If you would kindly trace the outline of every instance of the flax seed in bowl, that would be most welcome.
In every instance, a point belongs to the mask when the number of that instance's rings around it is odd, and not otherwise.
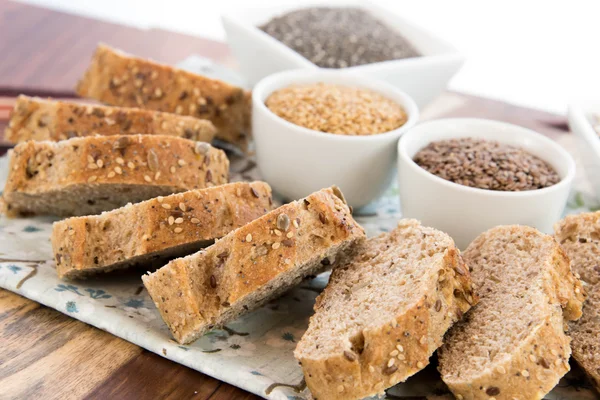
[[[258,167],[263,177],[277,193],[288,199],[298,199],[319,189],[336,184],[344,193],[348,203],[357,209],[378,198],[389,186],[394,179],[397,154],[396,147],[398,140],[418,119],[418,109],[412,98],[388,83],[352,73],[321,69],[304,69],[281,72],[266,77],[254,87],[252,96],[253,108],[252,126]]]
[[[394,130],[405,124],[407,120],[406,112],[399,104],[379,93],[369,89],[318,82],[310,84],[298,85],[293,85],[277,90],[268,97],[265,103],[270,110],[280,117],[294,124],[313,130],[334,134],[355,136],[380,134]]]
[[[559,175],[549,163],[529,153],[521,148],[497,142],[469,137],[436,141],[430,143],[414,156],[414,161],[421,167],[429,172],[446,180],[466,186],[483,189],[502,191],[522,191],[540,189],[554,185],[560,181]]]
[[[451,235],[460,248],[464,248],[478,235],[495,226],[516,224],[529,226],[551,234],[553,225],[561,218],[575,173],[575,163],[571,155],[553,140],[529,129],[497,121],[469,118],[456,118],[424,122],[406,132],[398,143],[398,174],[400,201],[403,217],[419,219],[425,224],[441,230]]]

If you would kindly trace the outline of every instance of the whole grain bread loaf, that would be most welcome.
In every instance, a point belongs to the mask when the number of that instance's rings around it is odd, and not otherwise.
[[[112,105],[150,109],[211,120],[217,129],[217,138],[246,149],[249,140],[251,107],[250,93],[242,89],[223,82],[133,56],[100,44],[93,57],[90,65],[77,87],[77,93],[82,96],[94,99]]]
[[[192,255],[174,260],[154,273],[142,277],[145,286],[176,340],[181,343],[189,343],[197,339],[206,332],[262,305],[298,283],[307,276],[316,274],[334,261],[338,253],[364,236],[364,230],[354,221],[339,189],[329,188],[314,193],[304,199],[284,205],[230,233],[206,249]]]
[[[307,385],[314,398],[334,400],[359,399],[381,393],[387,388],[405,380],[426,366],[432,353],[440,346],[445,332],[454,323],[477,302],[477,296],[473,293],[469,272],[451,238],[438,230],[422,226],[417,220],[402,220],[392,232],[373,238],[350,249],[341,259],[332,274],[328,285],[317,299],[308,329],[296,347],[295,356],[301,364]]]
[[[272,208],[271,191],[269,185],[263,182],[239,182],[203,189],[198,189],[133,204],[95,216],[74,217],[54,223],[51,237],[57,272],[60,278],[80,278],[99,272],[105,272],[138,265],[147,268],[151,265],[164,265],[166,260],[194,253],[219,238],[268,212]]]
[[[59,142],[41,141],[30,141],[19,144],[11,151],[9,165],[9,176],[2,196],[4,212],[11,216],[34,214],[52,214],[60,216],[73,216],[95,214],[123,206],[130,202],[137,202],[174,193],[227,183],[229,162],[224,152],[202,142],[196,142],[172,136],[152,135],[103,136],[75,138]]]
[[[590,378],[590,379],[600,394],[600,212],[595,212],[568,216],[555,225],[555,236],[571,260],[573,270],[580,275],[588,296],[583,308],[583,315],[581,320],[569,322],[569,334],[572,339],[571,345],[573,352],[573,357]]]
[[[197,141],[211,142],[217,130],[209,120],[202,120],[187,116],[179,116],[174,114],[134,108],[112,107],[79,103],[55,101],[49,99],[33,98],[22,95],[18,97],[5,132],[5,139],[13,143],[17,143],[32,140],[42,141],[47,140],[53,141],[64,140],[75,137],[100,135],[105,136],[137,134],[149,134],[178,136]]]
[[[564,321],[579,319],[584,296],[581,284],[571,271],[568,257],[553,238],[529,227],[521,226],[500,226],[483,233],[472,242],[462,255],[470,269],[475,288],[480,297],[480,302],[460,321],[452,327],[446,336],[444,345],[439,350],[439,368],[443,380],[458,399],[542,399],[569,369],[568,361],[571,353],[568,336],[564,333]]]

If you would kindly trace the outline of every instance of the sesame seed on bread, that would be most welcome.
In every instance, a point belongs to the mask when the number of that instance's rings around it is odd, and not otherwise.
[[[358,240],[364,238],[364,231],[354,220],[338,188],[328,188],[316,192],[301,200],[284,205],[228,234],[206,249],[186,257],[176,259],[157,271],[142,277],[145,286],[176,340],[181,343],[189,343],[197,339],[206,332],[222,325],[280,295],[306,277],[318,273],[335,260],[338,253]]]
[[[129,55],[100,43],[85,74],[77,86],[77,93],[84,97],[92,98],[107,104],[128,107],[136,107],[191,116],[212,121],[217,130],[217,138],[235,145],[246,150],[250,135],[250,124],[251,102],[250,93],[241,88],[230,85],[224,82],[144,59]]]
[[[422,226],[417,220],[401,220],[397,228],[390,232],[368,240],[355,246],[345,253],[332,273],[329,283],[316,301],[315,314],[311,317],[308,329],[296,347],[295,356],[301,364],[307,385],[315,399],[358,399],[382,393],[385,389],[405,380],[426,366],[432,353],[440,346],[445,332],[454,323],[478,301],[472,290],[469,272],[451,238],[438,230]]]
[[[95,136],[76,138],[58,142],[42,141],[30,141],[18,144],[10,153],[8,178],[2,195],[3,211],[10,216],[34,214],[49,214],[61,216],[75,216],[96,214],[123,206],[128,203],[146,200],[154,197],[227,183],[229,162],[224,152],[202,142],[196,142],[173,136],[151,135],[123,135],[119,136]]]
[[[100,272],[107,272],[128,267],[137,264],[149,269],[149,264],[165,263],[168,259],[193,253],[217,239],[270,211],[272,207],[270,186],[263,182],[237,182],[204,189],[198,189],[128,205],[96,216],[73,217],[54,223],[51,239],[58,275],[62,278],[77,278]]]
[[[571,260],[573,270],[580,276],[588,296],[583,308],[583,315],[581,320],[569,322],[569,334],[572,340],[573,357],[586,373],[598,392],[600,393],[600,212],[594,212],[575,215],[569,215],[555,225],[555,236]]]
[[[210,121],[197,119],[192,117],[135,108],[113,107],[70,102],[64,102],[25,96],[18,97],[5,132],[5,139],[13,143],[18,143],[30,140],[46,140],[55,141],[69,139],[75,137],[100,135],[105,136],[139,134],[150,134],[178,136],[197,141],[211,142],[215,135],[216,129]]]
[[[470,399],[542,399],[569,369],[570,341],[564,331],[565,321],[579,319],[584,298],[581,284],[571,271],[568,257],[553,238],[529,227],[515,225],[492,228],[475,239],[463,253],[463,257],[470,269],[475,288],[481,300],[463,319],[453,326],[445,337],[445,342],[438,352],[439,358],[439,368],[443,380],[457,398]]]

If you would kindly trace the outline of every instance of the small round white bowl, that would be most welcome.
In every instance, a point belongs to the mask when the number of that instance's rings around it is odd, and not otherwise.
[[[382,195],[394,179],[397,154],[396,145],[399,137],[416,123],[419,113],[415,102],[405,93],[387,83],[358,75],[316,69],[312,70],[296,70],[277,73],[264,78],[254,87],[252,95],[253,109],[252,125],[256,149],[257,164],[263,178],[280,194],[289,199],[298,199],[318,190],[335,184],[341,188],[349,204],[355,208],[362,207]],[[320,82],[374,90],[401,105],[407,114],[408,120],[402,127],[385,133],[365,136],[351,136],[326,133],[305,128],[287,121],[270,111],[264,102],[273,91],[297,84],[307,84]]]
[[[551,234],[553,224],[559,220],[564,209],[575,173],[575,162],[569,153],[552,140],[534,131],[507,123],[482,119],[458,118],[439,120],[423,123],[410,130],[403,136],[398,145],[399,192],[403,217],[419,219],[426,225],[440,229],[452,236],[458,247],[463,249],[482,232],[499,225],[518,224],[530,226]],[[561,179],[559,183],[543,189],[517,192],[494,191],[463,186],[443,179],[418,166],[413,160],[416,153],[431,142],[462,137],[470,137],[495,141],[519,147],[548,162],[557,172]]]

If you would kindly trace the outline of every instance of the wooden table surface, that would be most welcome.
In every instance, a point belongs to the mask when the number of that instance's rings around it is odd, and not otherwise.
[[[156,355],[119,338],[5,290],[0,289],[0,398],[32,399],[37,398],[97,398],[126,399],[187,398],[220,400],[229,399],[258,399],[254,395]],[[232,62],[226,46],[222,43],[160,30],[140,30],[11,2],[0,0],[0,96],[13,96],[19,93],[47,96],[72,97],[75,83],[84,70],[97,43],[101,41],[135,54],[173,65],[194,52],[227,64]],[[446,93],[424,112],[424,117],[457,116],[483,117],[507,121],[531,128],[552,136],[568,134],[564,117],[522,108],[495,101],[454,93]]]

